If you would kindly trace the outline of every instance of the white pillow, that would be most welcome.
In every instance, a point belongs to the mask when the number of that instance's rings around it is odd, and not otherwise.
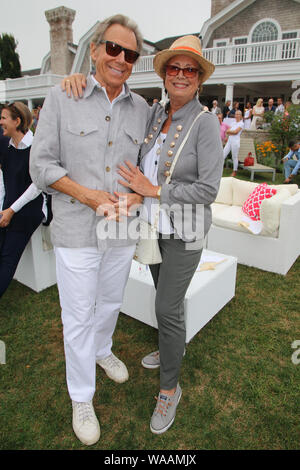
[[[280,220],[280,216],[281,206],[283,202],[291,196],[290,191],[286,187],[282,187],[276,186],[277,192],[273,197],[263,200],[260,207],[260,218],[263,224],[264,230],[269,233],[273,233],[279,228]]]
[[[233,177],[222,177],[221,180],[219,190],[216,198],[215,203],[223,204],[232,205],[232,194],[233,192],[232,187],[232,183]]]
[[[244,202],[247,200],[250,195],[254,190],[258,184],[252,182],[240,180],[236,178],[233,178],[232,186],[233,188],[233,199],[232,204],[238,206],[243,206]]]
[[[298,185],[296,184],[289,184],[287,185],[270,185],[270,187],[276,189],[276,190],[287,189],[292,197],[294,195],[298,192]]]

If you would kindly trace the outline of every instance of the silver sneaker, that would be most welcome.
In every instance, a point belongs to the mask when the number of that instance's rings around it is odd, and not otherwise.
[[[175,419],[177,405],[178,405],[181,398],[182,392],[181,388],[178,383],[174,396],[170,396],[159,393],[156,406],[153,414],[151,419],[150,426],[151,431],[155,434],[161,434],[168,430],[173,423]]]
[[[155,369],[160,367],[160,355],[159,351],[156,351],[149,354],[142,359],[141,363],[144,368],[151,369]],[[184,356],[186,351],[184,350],[183,356]]]
[[[96,361],[98,365],[104,369],[108,377],[118,383],[122,383],[127,381],[129,377],[128,371],[124,363],[117,358],[112,352],[111,355],[104,359]]]
[[[160,355],[159,351],[154,351],[156,352],[153,352],[144,357],[141,362],[143,367],[149,369],[155,369],[160,367]]]

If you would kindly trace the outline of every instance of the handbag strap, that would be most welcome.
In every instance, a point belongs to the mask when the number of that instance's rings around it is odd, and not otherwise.
[[[208,111],[201,111],[196,117],[191,125],[191,126],[181,144],[172,163],[170,170],[169,176],[166,179],[165,184],[169,184],[170,181],[176,164],[182,150],[189,136],[194,125],[200,116],[206,112]]]
[[[166,179],[165,184],[169,184],[176,164],[180,155],[181,152],[189,136],[194,125],[200,116],[206,112],[208,111],[201,111],[196,117],[190,127],[181,144],[176,154],[172,163],[168,177]],[[156,231],[157,229],[159,219],[160,205],[160,200],[158,204],[158,209],[156,213],[154,222],[153,226],[151,226],[152,229]]]

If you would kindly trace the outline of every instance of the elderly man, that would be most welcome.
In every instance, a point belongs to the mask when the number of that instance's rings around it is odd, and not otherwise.
[[[212,104],[214,105],[212,106],[211,111],[212,113],[217,115],[221,113],[221,110],[219,106],[218,108],[218,101],[216,100],[214,100]]]
[[[73,429],[78,438],[86,445],[94,444],[100,438],[100,428],[92,403],[95,390],[96,363],[101,366],[112,380],[121,383],[128,379],[127,367],[111,352],[113,335],[135,248],[136,241],[127,236],[99,240],[96,235],[97,225],[104,219],[96,214],[98,206],[105,207],[108,214],[117,205],[120,188],[118,184],[118,165],[126,159],[136,165],[140,147],[143,140],[149,109],[143,98],[131,92],[126,84],[142,46],[142,37],[135,23],[123,15],[116,15],[100,23],[90,45],[90,54],[95,66],[95,76],[89,76],[81,101],[70,100],[57,86],[51,89],[44,103],[32,149],[30,166],[32,178],[38,187],[52,194],[53,212],[53,221],[51,225],[52,241],[55,248],[57,269],[57,280],[62,313],[66,365],[67,385],[73,408]],[[127,196],[128,207],[141,201],[141,197],[133,193]]]
[[[235,113],[235,123],[225,132],[228,136],[228,140],[224,148],[223,152],[224,160],[225,160],[231,150],[233,164],[233,171],[231,176],[235,176],[238,168],[238,157],[240,145],[240,137],[241,133],[244,128],[244,125],[242,113],[239,109]]]

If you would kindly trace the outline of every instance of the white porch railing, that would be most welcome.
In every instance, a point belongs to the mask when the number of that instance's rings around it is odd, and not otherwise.
[[[233,45],[222,47],[202,49],[204,57],[212,62],[216,65],[229,65],[262,62],[287,60],[300,59],[300,38],[292,39],[259,43],[240,45]],[[136,65],[134,66],[133,73],[146,72],[150,72],[154,70],[153,65],[153,55],[149,56],[142,56]]]

